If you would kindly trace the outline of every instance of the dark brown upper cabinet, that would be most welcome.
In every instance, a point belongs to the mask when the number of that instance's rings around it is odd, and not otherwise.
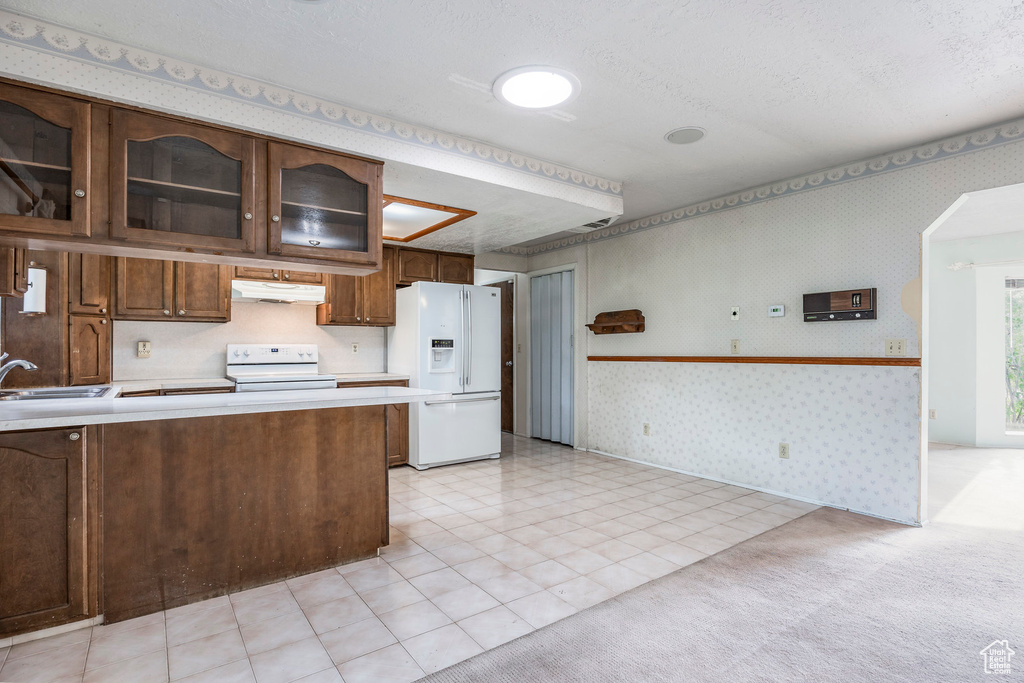
[[[172,320],[178,322],[226,322],[230,320],[230,282],[233,271],[231,267],[212,264],[128,258],[117,258],[116,263],[116,318],[124,320]]]
[[[273,142],[268,145],[268,254],[343,262],[371,267],[381,261],[382,237],[381,214],[382,201],[381,165],[332,153]]]
[[[102,316],[108,315],[110,308],[110,257],[93,254],[70,253],[69,258],[69,313]]]
[[[255,253],[255,140],[243,134],[139,113],[115,109],[112,114],[110,149],[111,222],[110,237],[136,244],[188,249],[198,247],[244,254]]]
[[[3,248],[0,252],[0,297],[23,297],[28,290],[27,263],[27,251],[23,249]]]
[[[474,256],[443,253],[438,255],[438,269],[439,281],[443,282],[461,284],[474,284]]]
[[[395,248],[384,247],[382,254],[382,267],[380,271],[366,276],[328,276],[326,287],[326,302],[317,307],[317,325],[375,326],[394,326],[396,321],[395,306],[396,298],[394,280]]]
[[[323,284],[323,274],[319,273],[262,268],[240,267],[234,267],[234,279],[276,282],[287,282],[299,284],[312,284],[319,285]]]
[[[111,382],[111,326],[108,318],[82,315],[70,315],[69,319],[70,339],[69,370],[69,385],[86,385],[105,384]]]
[[[89,103],[70,98],[0,83],[0,228],[7,231],[57,236],[89,236]]]
[[[401,249],[398,255],[398,273],[396,283],[400,285],[410,285],[415,282],[422,281],[435,282],[439,281],[438,272],[438,253]]]

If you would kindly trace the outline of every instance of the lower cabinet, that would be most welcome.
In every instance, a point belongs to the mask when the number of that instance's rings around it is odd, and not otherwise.
[[[387,428],[387,455],[389,467],[407,464],[409,452],[409,403],[388,405],[386,414]],[[349,382],[339,382],[338,388],[351,388],[381,386],[409,387],[408,380],[381,380],[379,381]]]
[[[97,518],[92,503],[96,497],[95,449],[88,440],[92,435],[81,427],[49,430],[0,433],[0,639],[23,632],[59,625],[95,615],[97,611]]]
[[[387,443],[388,463],[389,467],[407,464],[409,457],[409,404],[408,403],[387,405]]]

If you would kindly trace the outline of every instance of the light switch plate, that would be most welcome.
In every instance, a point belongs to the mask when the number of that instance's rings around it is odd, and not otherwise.
[[[137,358],[151,358],[151,341],[139,341],[137,345]]]
[[[740,354],[740,339],[731,339],[731,354]]]
[[[785,305],[770,305],[768,311],[768,317],[783,317],[785,314]]]

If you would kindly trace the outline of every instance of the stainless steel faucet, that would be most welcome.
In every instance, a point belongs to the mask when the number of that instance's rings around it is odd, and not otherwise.
[[[0,366],[0,385],[8,373],[15,368],[19,367],[29,371],[36,371],[38,368],[35,364],[25,360],[12,360]],[[10,355],[5,352],[0,357],[0,362],[4,361]]]

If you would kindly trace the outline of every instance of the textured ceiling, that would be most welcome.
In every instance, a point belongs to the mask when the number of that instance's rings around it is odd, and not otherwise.
[[[178,0],[168,3],[127,0],[0,0],[0,6],[164,54],[255,77],[381,114],[470,137],[624,181],[625,220],[650,215],[740,189],[869,156],[1020,116],[1024,111],[1024,7],[1019,2],[975,0],[914,1],[864,0],[854,3],[790,0],[687,2],[683,0],[612,2],[605,0],[475,0],[362,2],[285,0]],[[495,101],[488,86],[504,70],[537,62],[572,70],[582,81],[582,94],[563,111],[550,114],[514,110]],[[672,146],[661,139],[669,129],[693,124],[709,130],[705,140],[692,146]]]

